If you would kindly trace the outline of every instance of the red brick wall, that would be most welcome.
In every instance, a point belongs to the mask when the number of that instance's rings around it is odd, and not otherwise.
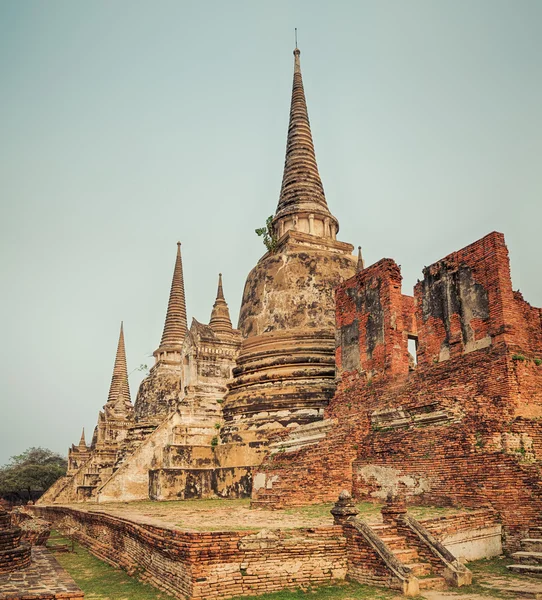
[[[382,260],[358,273],[336,289],[336,316],[338,332],[338,345],[336,359],[338,373],[360,369],[372,375],[384,371],[393,374],[408,374],[408,354],[407,329],[412,328],[412,302],[401,295],[401,274],[399,268],[391,258]],[[408,325],[404,324],[405,316],[408,320]]]
[[[513,293],[516,312],[514,343],[525,351],[537,354],[542,360],[542,309],[533,307],[529,303],[524,300],[522,295],[518,290]]]

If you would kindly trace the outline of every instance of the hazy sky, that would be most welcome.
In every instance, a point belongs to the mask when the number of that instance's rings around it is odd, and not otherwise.
[[[129,369],[147,363],[161,336],[178,239],[182,244],[188,315],[208,323],[219,271],[223,272],[226,299],[236,322],[245,278],[265,250],[254,232],[275,209],[281,184],[293,67],[293,29],[298,26],[302,69],[317,158],[330,209],[340,221],[339,239],[363,246],[367,264],[389,256],[403,266],[403,291],[409,294],[423,267],[495,229],[505,233],[510,252],[514,284],[533,305],[542,306],[541,250],[542,132],[542,2],[536,0],[223,1],[58,1],[0,0],[0,214],[1,294],[0,463],[36,444],[64,453],[85,426],[89,438],[108,393],[120,321],[124,319]],[[129,377],[133,400],[142,375],[138,370]]]

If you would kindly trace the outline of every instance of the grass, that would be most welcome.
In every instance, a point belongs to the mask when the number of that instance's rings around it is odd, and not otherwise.
[[[174,600],[171,596],[164,594],[152,586],[142,583],[128,575],[123,571],[116,569],[96,558],[82,546],[75,542],[75,551],[71,553],[55,553],[54,556],[61,565],[71,576],[85,594],[85,600]],[[67,540],[54,531],[50,538],[51,543],[61,543],[72,544]]]
[[[449,507],[423,506],[408,506],[408,511],[415,519],[422,519],[433,518],[463,512],[468,512],[468,509]],[[308,518],[322,518],[329,517],[331,509],[334,505],[333,503],[319,504],[285,509],[284,512],[290,515],[297,515]],[[368,502],[356,503],[360,518],[369,519],[373,520],[379,516],[382,505]]]
[[[241,598],[231,600],[363,600],[367,599],[378,600],[392,600],[403,597],[398,592],[371,586],[363,585],[353,582],[341,582],[331,586],[325,586],[303,590],[299,589],[295,590],[285,590],[261,596],[244,596]]]
[[[155,501],[149,500],[130,502],[108,503],[97,506],[96,510],[101,510],[109,508],[140,508],[151,508],[155,511],[159,512],[165,510],[180,508],[188,510],[210,510],[218,508],[222,509],[226,507],[236,508],[241,507],[250,508],[251,498],[239,499],[225,499],[217,498],[215,499],[174,500],[168,501]]]
[[[75,542],[75,551],[71,553],[55,553],[55,557],[61,565],[65,568],[85,594],[85,600],[174,600],[172,597],[160,591],[129,576],[123,571],[116,569],[95,557],[87,550],[79,544]],[[286,590],[262,596],[245,597],[241,600],[290,600],[362,600],[366,599],[383,600],[391,600],[397,598],[397,593],[385,589],[363,585],[352,582],[339,582],[335,585],[309,589],[305,591],[299,589],[295,590]],[[57,532],[53,532],[49,540],[54,544],[70,544],[69,540],[60,536]]]

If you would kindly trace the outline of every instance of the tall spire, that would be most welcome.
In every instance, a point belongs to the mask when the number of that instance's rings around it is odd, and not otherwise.
[[[131,403],[129,386],[125,348],[123,327],[123,323],[121,321],[121,326],[114,367],[108,398],[108,404],[116,404],[121,399],[129,404]]]
[[[163,332],[159,348],[154,353],[157,360],[160,354],[169,350],[180,350],[187,332],[187,322],[185,296],[181,250],[181,243],[177,241],[177,252],[169,299],[166,318]]]
[[[220,272],[217,292],[217,296],[212,311],[209,326],[217,335],[231,335],[233,332],[228,306],[224,298],[222,282],[222,275]]]
[[[294,51],[294,72],[290,114],[284,170],[280,196],[274,220],[275,227],[279,229],[278,234],[282,236],[283,230],[297,229],[297,217],[306,219],[306,227],[300,227],[310,233],[332,238],[338,229],[338,222],[331,214],[328,208],[321,179],[318,170],[308,115],[300,65],[300,50],[296,47]],[[316,228],[313,222],[309,225],[309,216],[322,222],[326,219],[327,236],[323,224]],[[289,216],[292,222],[282,224],[278,222]],[[334,227],[334,231],[330,232],[329,225],[330,221]]]

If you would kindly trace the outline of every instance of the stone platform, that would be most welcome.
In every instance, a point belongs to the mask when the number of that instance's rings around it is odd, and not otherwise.
[[[0,600],[29,600],[84,599],[84,594],[75,583],[71,577],[59,564],[49,551],[42,547],[32,547],[32,562],[29,567],[6,574],[0,576]]]
[[[251,596],[288,589],[305,588],[329,584],[347,577],[351,563],[362,556],[352,545],[342,526],[333,523],[329,504],[282,511],[248,510],[248,501],[223,501],[148,502],[107,505],[35,506],[32,512],[53,523],[57,530],[69,529],[76,540],[98,558],[131,574],[136,573],[148,583],[169,594],[194,600],[219,600],[246,595]],[[496,514],[489,510],[465,512],[446,511],[424,507],[430,517],[422,522],[429,533],[466,560],[498,555],[502,552],[500,523]],[[375,584],[396,589],[398,584],[380,558],[372,556],[364,564],[366,570],[353,573],[359,582]],[[379,506],[371,510],[363,505],[363,516],[374,537],[382,533]],[[413,549],[394,548],[403,557],[413,555]],[[370,555],[371,550],[356,538],[356,544],[361,544]],[[445,580],[440,576],[435,578],[442,584]]]

